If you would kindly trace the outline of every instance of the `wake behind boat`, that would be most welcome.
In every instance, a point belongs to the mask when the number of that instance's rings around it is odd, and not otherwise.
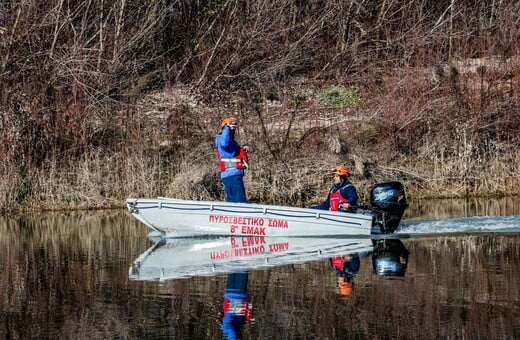
[[[164,238],[177,237],[191,237],[215,235],[239,236],[290,237],[354,235],[355,236],[367,236],[373,233],[386,233],[393,232],[398,226],[407,204],[403,186],[400,182],[393,181],[377,184],[370,190],[371,206],[358,210],[354,213],[335,211],[328,211],[305,208],[277,206],[273,205],[184,200],[161,197],[153,199],[139,198],[127,198],[127,206],[133,216],[153,230],[159,232]]]
[[[333,238],[267,237],[250,236],[246,237],[179,238],[158,238],[156,243],[137,258],[129,269],[129,278],[135,280],[166,280],[199,276],[207,276],[240,271],[245,271],[269,267],[308,262],[332,257],[336,255],[359,254],[367,254],[373,250],[373,241],[369,238]]]

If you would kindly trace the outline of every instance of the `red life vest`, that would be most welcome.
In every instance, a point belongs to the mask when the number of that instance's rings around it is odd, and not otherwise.
[[[331,259],[331,261],[332,267],[338,270],[343,270],[344,263],[347,261],[341,256],[333,256]]]
[[[341,196],[341,188],[332,193],[332,190],[329,194],[329,203],[330,207],[329,210],[334,211],[338,211],[340,202],[343,203],[349,203],[348,199]]]
[[[246,150],[242,147],[238,147],[235,153],[236,154],[234,158],[222,158],[220,154],[217,149],[217,154],[219,161],[219,168],[221,172],[227,169],[232,168],[242,169],[240,170],[248,169],[249,165],[248,164],[248,158]]]
[[[227,313],[231,312],[237,315],[245,317],[245,321],[251,321],[253,318],[253,307],[251,303],[249,303],[245,300],[237,300],[225,298],[223,303],[224,317]]]

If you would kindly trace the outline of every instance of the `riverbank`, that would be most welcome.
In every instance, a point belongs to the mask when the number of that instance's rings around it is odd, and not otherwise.
[[[335,165],[347,163],[362,199],[366,201],[371,184],[395,179],[404,182],[410,198],[519,195],[520,146],[520,42],[516,7],[510,1],[477,5],[472,0],[435,4],[422,1],[396,2],[290,2],[282,1],[244,2],[143,2],[130,6],[123,1],[108,0],[96,5],[53,3],[13,3],[0,8],[0,80],[0,212],[121,207],[126,197],[170,196],[188,199],[223,200],[213,140],[224,117],[233,116],[239,120],[238,142],[251,144],[250,169],[245,178],[248,197],[252,202],[304,206],[323,200],[330,185],[330,171]]]
[[[520,154],[517,135],[480,136],[477,129],[455,114],[448,121],[442,108],[421,117],[422,124],[437,124],[426,133],[423,126],[419,131],[409,130],[409,112],[404,112],[393,119],[383,112],[368,108],[380,105],[392,106],[397,104],[387,95],[367,100],[366,106],[346,107],[327,106],[319,100],[321,91],[308,86],[305,91],[308,95],[296,107],[288,108],[286,102],[265,100],[260,107],[253,103],[244,103],[243,97],[230,97],[226,105],[219,103],[213,105],[197,99],[189,88],[179,87],[147,95],[133,107],[132,114],[120,111],[121,122],[117,127],[100,125],[87,137],[96,144],[96,148],[46,153],[37,166],[29,163],[4,163],[0,186],[2,193],[0,211],[5,214],[17,211],[76,209],[93,209],[122,207],[127,197],[149,197],[164,196],[201,200],[224,200],[213,142],[222,118],[231,115],[238,118],[239,126],[236,138],[241,143],[251,143],[250,167],[245,177],[248,198],[253,202],[307,207],[324,199],[330,186],[330,170],[338,164],[345,164],[351,169],[351,180],[357,186],[361,201],[367,201],[371,185],[390,180],[398,180],[404,183],[409,199],[460,197],[500,197],[520,194]],[[520,111],[512,111],[510,116],[520,118]],[[413,103],[420,99],[401,98]]]
[[[500,197],[520,194],[520,178],[516,175],[519,171],[520,153],[515,145],[503,143],[499,146],[491,139],[485,143],[495,145],[493,151],[480,151],[473,145],[461,139],[459,144],[446,144],[441,151],[435,137],[424,135],[419,145],[407,151],[400,142],[412,143],[396,135],[397,141],[388,138],[385,131],[377,132],[381,127],[379,119],[363,115],[364,110],[321,108],[310,100],[306,106],[287,112],[280,102],[266,102],[261,114],[240,107],[240,100],[225,107],[191,104],[193,99],[185,87],[152,94],[136,106],[136,113],[121,132],[119,143],[105,146],[78,156],[71,156],[67,152],[43,161],[42,165],[25,173],[9,171],[4,163],[4,175],[0,181],[3,194],[0,204],[2,212],[81,209],[123,208],[125,198],[167,196],[185,199],[208,200],[224,200],[223,191],[221,186],[213,142],[222,116],[233,115],[239,118],[238,142],[252,144],[250,167],[245,177],[248,198],[253,202],[298,206],[308,206],[324,199],[330,186],[330,171],[335,165],[345,163],[351,170],[351,179],[357,188],[362,201],[368,201],[370,188],[373,184],[389,180],[399,180],[405,185],[409,199],[461,197]],[[100,129],[98,143],[111,132]]]

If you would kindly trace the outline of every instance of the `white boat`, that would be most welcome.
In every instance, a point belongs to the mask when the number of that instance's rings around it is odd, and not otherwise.
[[[302,263],[329,258],[336,255],[359,254],[367,254],[373,250],[373,244],[371,238],[327,238],[295,237],[265,237],[257,236],[237,237],[223,236],[225,237],[201,238],[158,238],[156,243],[137,258],[129,269],[129,278],[133,280],[160,281],[198,276],[209,276],[240,271],[246,271],[290,264]]]
[[[204,201],[183,200],[161,197],[153,199],[141,198],[128,198],[126,204],[133,216],[153,230],[159,232],[163,238],[180,237],[194,237],[214,235],[226,236],[257,236],[274,237],[283,236],[300,237],[311,236],[318,237],[344,235],[365,236],[375,232],[392,232],[397,228],[406,207],[406,201],[401,183],[397,182],[386,182],[374,186],[371,191],[371,199],[372,209],[360,209],[355,213],[320,210],[305,208],[277,206],[273,205]]]
[[[160,232],[163,237],[187,237],[217,235],[244,236],[312,236],[348,235],[370,235],[375,218],[370,214],[357,214],[300,208],[253,204],[206,201],[195,201],[164,198],[156,199],[128,199],[127,204],[132,214],[139,220],[154,230]]]

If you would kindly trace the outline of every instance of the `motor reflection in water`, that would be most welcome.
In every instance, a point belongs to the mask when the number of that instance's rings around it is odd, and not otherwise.
[[[248,322],[254,323],[253,312],[253,306],[249,298],[247,290],[249,272],[234,272],[228,274],[226,288],[224,294],[222,324],[222,333],[224,339],[241,339],[241,330],[245,323]]]
[[[373,249],[369,254],[365,253],[356,253],[334,256],[329,259],[331,266],[336,276],[336,284],[339,295],[347,296],[352,294],[354,289],[354,279],[360,270],[361,263],[360,259],[366,256],[371,255],[374,272],[376,275],[386,277],[403,277],[406,272],[410,253],[399,239],[374,239],[372,241],[374,246]]]
[[[379,240],[373,240],[374,245],[374,249],[372,253],[372,263],[375,274],[386,277],[404,277],[407,269],[409,255],[410,253],[399,239],[381,239]]]

